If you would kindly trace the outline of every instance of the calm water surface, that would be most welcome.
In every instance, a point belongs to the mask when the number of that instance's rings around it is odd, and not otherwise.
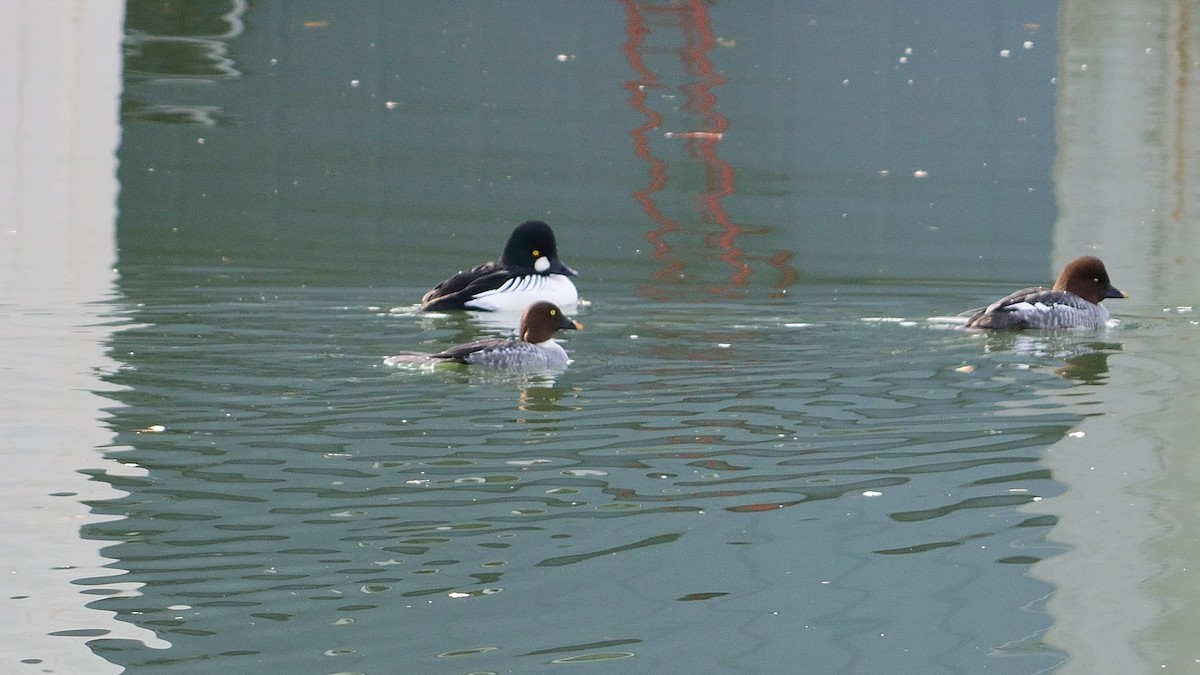
[[[144,2],[125,3],[120,102],[117,187],[62,219],[90,232],[117,224],[106,245],[44,245],[45,252],[71,251],[61,273],[31,285],[53,291],[82,258],[99,274],[70,305],[48,291],[23,304],[3,298],[15,325],[41,328],[5,334],[31,363],[72,363],[43,388],[89,393],[92,409],[13,426],[23,445],[83,452],[63,469],[13,463],[23,550],[70,579],[6,592],[14,622],[86,648],[107,672],[404,673],[548,672],[567,664],[612,672],[1027,673],[1194,663],[1187,636],[1193,521],[1170,494],[1190,494],[1189,464],[1171,449],[1191,448],[1195,372],[1170,364],[1196,362],[1189,223],[1197,195],[1188,107],[1198,32],[1175,8],[1129,17],[1117,6],[1082,17],[1050,2],[874,4],[686,2],[523,2],[431,3]],[[572,313],[586,328],[562,337],[575,362],[562,374],[519,375],[392,369],[381,358],[401,350],[433,350],[510,330],[513,318],[413,313],[419,294],[454,271],[496,256],[511,226],[530,217],[549,220],[586,301]],[[985,336],[955,330],[952,316],[1027,283],[1050,281],[1063,260],[1098,250],[1131,300],[1111,303],[1120,325],[1090,334]],[[38,623],[25,608],[62,585],[87,614]],[[1,652],[22,671],[78,672],[39,644]],[[47,555],[38,524],[62,526],[99,561]],[[1127,172],[1117,146],[1167,169]],[[87,513],[39,512],[47,495]],[[1133,129],[1137,142],[1109,143],[1116,130]],[[1161,492],[1129,487],[1157,478]],[[1110,198],[1129,211],[1099,209]]]

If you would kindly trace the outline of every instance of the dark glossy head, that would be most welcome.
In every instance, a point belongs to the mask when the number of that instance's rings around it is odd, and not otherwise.
[[[558,257],[555,235],[549,226],[541,221],[526,221],[515,228],[511,234],[500,257],[500,262],[506,266],[541,274],[561,274],[569,276],[577,276],[576,272],[561,262]]]
[[[1090,302],[1098,303],[1107,298],[1127,298],[1127,294],[1119,290],[1112,285],[1104,264],[1099,258],[1092,256],[1084,256],[1074,260],[1066,266],[1054,285],[1054,289],[1071,292]]]

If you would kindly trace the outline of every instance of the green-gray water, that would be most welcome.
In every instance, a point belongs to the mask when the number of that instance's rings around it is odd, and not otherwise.
[[[1194,668],[1195,593],[1187,578],[1196,517],[1175,496],[1195,489],[1186,452],[1195,417],[1194,214],[1194,35],[1175,4],[1123,13],[1119,2],[1081,18],[1073,5],[661,2],[299,3],[219,1],[124,4],[122,89],[100,143],[116,147],[112,165],[76,152],[18,153],[25,167],[67,167],[48,182],[28,168],[12,181],[5,287],[10,482],[5,510],[16,547],[6,589],[5,668],[18,672],[544,673],[564,664],[626,672],[1099,672]],[[586,328],[561,337],[576,362],[555,378],[387,368],[381,357],[404,349],[432,350],[507,330],[479,316],[414,314],[419,294],[454,271],[496,256],[511,226],[530,217],[551,222],[586,303],[574,315]],[[1102,256],[1129,300],[1109,301],[1118,325],[1092,334],[972,336],[943,319],[1028,283],[1050,281],[1063,261],[1090,251]],[[50,149],[86,137],[53,131],[52,95],[26,95],[11,124]],[[44,87],[73,81],[54,65],[66,47],[25,50]],[[118,11],[96,18],[96,53],[115,49],[121,5],[95,3]],[[21,13],[31,35],[68,19]],[[75,105],[83,125],[102,126],[106,108]]]

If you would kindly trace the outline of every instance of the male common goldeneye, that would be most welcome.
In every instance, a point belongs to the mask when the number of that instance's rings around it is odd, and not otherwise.
[[[452,310],[517,311],[538,300],[545,300],[565,307],[578,303],[578,292],[569,277],[578,273],[558,260],[555,236],[550,227],[542,221],[527,221],[517,226],[510,236],[497,263],[490,261],[454,275],[423,295],[419,310],[431,311]]]
[[[1031,287],[1016,291],[996,301],[984,309],[976,312],[965,324],[965,328],[988,329],[1024,329],[1101,328],[1109,318],[1109,311],[1099,303],[1106,298],[1127,298],[1127,294],[1112,286],[1103,262],[1095,256],[1084,256],[1069,263],[1058,278],[1053,288]]]
[[[570,362],[567,352],[551,338],[558,329],[580,330],[583,326],[567,317],[554,303],[539,301],[528,306],[521,315],[518,339],[492,338],[461,345],[433,354],[417,352],[404,352],[384,359],[388,365],[415,364],[457,363],[509,370],[558,370],[566,367]]]

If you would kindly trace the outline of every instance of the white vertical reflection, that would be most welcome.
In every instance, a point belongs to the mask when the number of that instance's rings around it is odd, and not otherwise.
[[[82,502],[119,496],[108,484],[88,479],[80,470],[107,468],[100,449],[112,443],[103,409],[112,402],[94,393],[106,387],[96,374],[114,366],[105,351],[112,330],[104,313],[112,294],[117,183],[115,177],[124,3],[120,0],[0,0],[4,20],[0,22],[0,171],[0,395],[0,429],[4,447],[0,518],[6,552],[0,563],[0,671],[105,673],[122,671],[94,654],[83,640],[98,637],[136,639],[158,648],[167,645],[152,634],[85,605],[99,598],[72,581],[110,574],[96,542],[82,540],[79,527],[98,520]],[[118,582],[103,587],[107,593],[137,591]]]
[[[1060,518],[1050,537],[1071,545],[1068,552],[1036,564],[1032,573],[1057,585],[1049,608],[1055,620],[1046,640],[1071,654],[1063,673],[1130,672],[1191,672],[1200,662],[1200,536],[1200,513],[1194,505],[1200,491],[1200,459],[1195,451],[1200,409],[1200,316],[1178,306],[1200,306],[1200,229],[1196,225],[1200,169],[1200,25],[1200,8],[1193,0],[1062,2],[1060,16],[1059,95],[1056,114],[1059,154],[1054,171],[1061,218],[1056,225],[1054,262],[1057,269],[1075,256],[1093,252],[1104,258],[1115,284],[1133,298],[1110,302],[1115,315],[1124,318],[1128,327],[1113,334],[1123,348],[1110,359],[1110,380],[1091,394],[1098,403],[1074,434],[1048,449],[1046,461],[1068,492],[1035,507]]]
[[[1186,0],[1156,0],[1132,3],[1120,0],[1061,3],[1058,93],[1056,114],[1058,150],[1054,174],[1060,214],[1055,230],[1054,273],[1077,255],[1091,252],[1104,258],[1115,283],[1123,290],[1154,301],[1173,304],[1193,301],[1200,284],[1200,269],[1194,254],[1200,251],[1200,229],[1193,227],[1200,197],[1200,116],[1197,74],[1200,70],[1200,25],[1200,6]]]

